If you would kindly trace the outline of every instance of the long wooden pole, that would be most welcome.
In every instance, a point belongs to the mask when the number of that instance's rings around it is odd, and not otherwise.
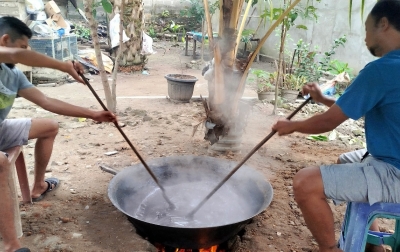
[[[252,64],[256,56],[259,52],[262,46],[270,35],[289,13],[301,0],[295,0],[285,11],[270,27],[266,34],[264,36],[260,41],[260,42],[254,51],[251,57],[250,58],[242,77],[237,89],[234,100],[233,99],[232,114],[233,114],[237,111],[238,103],[238,102],[241,97],[241,92],[238,91],[242,89],[244,84],[247,77],[247,75]]]

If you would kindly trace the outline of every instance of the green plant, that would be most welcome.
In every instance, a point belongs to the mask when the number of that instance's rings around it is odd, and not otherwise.
[[[317,13],[316,15],[317,8],[313,6],[313,2],[307,1],[307,5],[305,6],[299,4],[294,8],[290,11],[286,18],[283,20],[283,24],[287,30],[294,26],[297,28],[307,30],[307,26],[303,25],[304,24],[295,25],[295,22],[299,16],[303,20],[311,20],[317,22],[318,18]],[[255,32],[256,33],[259,29],[263,22],[265,27],[267,20],[271,22],[278,19],[283,13],[286,9],[286,5],[281,8],[274,8],[271,1],[268,8],[267,6],[262,10],[259,23]],[[322,0],[317,0],[315,1],[319,2]]]
[[[324,71],[328,72],[330,67],[330,63],[332,55],[334,55],[336,50],[339,46],[344,46],[344,45],[347,41],[346,36],[344,35],[339,38],[334,40],[334,42],[332,46],[329,51],[325,52],[324,53],[323,57],[320,63],[321,69],[323,71]]]
[[[272,73],[270,73],[261,69],[255,69],[250,72],[256,77],[255,80],[255,89],[257,93],[266,92],[273,92],[275,88],[274,84],[276,80],[277,74],[276,72]],[[250,80],[254,80],[254,78],[250,78]]]
[[[241,38],[241,42],[245,43],[246,47],[249,47],[247,48],[251,49],[251,43],[250,43],[255,33],[255,31],[251,29],[245,29],[242,31]]]
[[[344,45],[347,40],[344,34],[341,38],[335,39],[333,44],[329,51],[322,53],[322,58],[318,62],[317,57],[319,54],[316,47],[312,50],[310,50],[310,44],[304,43],[305,42],[301,39],[297,42],[294,54],[292,58],[297,60],[294,63],[294,74],[297,76],[302,76],[306,78],[307,82],[318,81],[323,75],[327,73],[332,69],[331,58],[335,53],[336,49],[340,46],[344,46]]]
[[[166,18],[170,16],[170,14],[168,10],[163,10],[161,14],[161,17]]]
[[[293,74],[287,74],[284,76],[283,87],[284,89],[291,90],[300,90],[307,81],[306,77],[302,76],[297,76]]]
[[[337,75],[342,73],[345,72],[349,74],[351,77],[353,69],[349,68],[348,63],[342,62],[338,60],[335,59],[330,62],[328,71],[333,75]]]
[[[109,0],[95,0],[94,2],[93,0],[92,10],[92,14],[96,19],[97,12],[96,8],[102,6],[105,12],[109,14],[112,13],[113,6],[112,5]]]
[[[176,24],[174,21],[171,21],[170,25],[168,27],[164,28],[164,31],[169,31],[175,34],[176,38],[175,38],[177,42],[177,33],[180,32],[183,34],[185,34],[185,30],[183,25]],[[182,42],[185,42],[185,39],[183,35],[182,38]]]
[[[77,35],[82,38],[87,39],[89,40],[91,37],[90,33],[90,29],[82,25],[76,25],[75,27],[75,31],[76,35]]]
[[[150,37],[154,38],[158,35],[157,34],[153,26],[151,26],[148,31]]]
[[[202,0],[185,0],[180,2],[184,3],[183,4],[187,3],[191,4],[188,7],[180,11],[181,16],[189,17],[194,19],[196,23],[197,24],[201,25],[205,17],[204,5]],[[219,7],[219,3],[220,2],[216,1],[213,3],[208,5],[210,14],[213,15],[215,12]]]
[[[183,26],[175,23],[174,21],[171,21],[170,25],[163,30],[167,30],[171,32],[176,33],[183,28]]]
[[[297,42],[293,58],[297,58],[295,62],[294,69],[295,67],[294,74],[297,76],[302,76],[306,78],[308,82],[317,81],[322,75],[318,69],[318,65],[315,59],[317,52],[315,47],[313,51],[310,50],[310,44],[305,42],[301,39]]]

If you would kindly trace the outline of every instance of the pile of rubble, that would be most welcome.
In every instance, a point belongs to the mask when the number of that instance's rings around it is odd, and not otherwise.
[[[325,134],[328,138],[328,140],[338,140],[342,141],[346,145],[351,145],[357,148],[361,148],[365,147],[365,141],[364,118],[360,118],[359,120],[348,119],[337,127],[334,131],[329,132]],[[307,118],[315,114],[321,113],[325,112],[328,108],[326,106],[314,103],[309,103],[302,108],[302,110],[295,116],[298,118]],[[284,114],[288,113],[295,110],[304,100],[297,100],[293,103],[286,103],[282,104],[282,108],[285,109]]]
[[[42,0],[30,0],[29,2],[30,4],[26,6],[26,11],[29,16],[29,20],[27,22],[28,27],[33,31],[34,35],[41,36],[55,37],[59,37],[70,34],[71,28],[71,24],[62,16],[61,11],[57,4],[52,0],[48,2],[44,5]]]

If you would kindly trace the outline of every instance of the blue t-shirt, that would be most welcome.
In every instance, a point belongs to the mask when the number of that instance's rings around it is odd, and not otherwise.
[[[396,50],[388,53],[379,59],[367,64],[350,86],[346,89],[344,93],[336,102],[346,116],[355,120],[359,119],[360,117],[365,116],[365,129],[367,148],[370,154],[376,158],[391,164],[400,169],[400,50]]]
[[[22,72],[15,67],[12,69],[8,68],[4,63],[0,63],[0,124],[2,123],[9,113],[19,90],[27,88],[34,87],[33,86]]]

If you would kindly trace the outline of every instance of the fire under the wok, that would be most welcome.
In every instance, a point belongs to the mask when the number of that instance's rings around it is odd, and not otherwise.
[[[219,246],[217,245],[211,247],[206,249],[184,249],[167,247],[160,245],[156,246],[159,252],[226,252],[226,250],[224,249],[219,249]]]

